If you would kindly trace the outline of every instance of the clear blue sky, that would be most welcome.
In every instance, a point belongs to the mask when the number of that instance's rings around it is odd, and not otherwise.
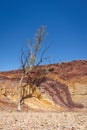
[[[83,59],[87,60],[87,0],[0,0],[0,71],[16,69],[20,67],[19,57],[20,55],[20,51],[21,47],[24,47],[25,42],[27,38],[33,39],[32,38],[36,31],[40,26],[41,25],[46,25],[48,34],[49,34],[47,38],[43,43],[43,48],[44,48],[50,44],[50,48],[49,49],[46,53],[47,56],[49,56],[48,63],[53,63],[65,61],[69,61]]]

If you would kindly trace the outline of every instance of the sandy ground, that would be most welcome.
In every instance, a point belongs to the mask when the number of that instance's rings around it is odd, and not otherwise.
[[[11,111],[0,111],[0,130],[87,130],[87,113],[85,112],[21,112],[13,111],[15,112]]]

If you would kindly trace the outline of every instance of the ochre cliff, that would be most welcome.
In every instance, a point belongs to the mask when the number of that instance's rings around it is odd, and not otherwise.
[[[36,80],[35,85],[32,86],[32,90],[35,90],[32,92],[29,85],[25,85],[26,79],[27,78],[25,78],[23,83],[21,95],[22,97],[21,104],[22,110],[31,110],[38,111],[42,110],[49,111],[87,111],[87,61],[85,60],[78,60],[80,61],[75,61],[64,63],[66,62],[64,62],[60,64],[51,64],[37,67],[36,69],[31,72],[31,78],[34,79],[36,75]],[[10,109],[15,110],[17,109],[18,93],[18,88],[19,82],[22,72],[22,70],[14,70],[16,71],[0,72],[0,109],[6,109],[4,110]],[[40,75],[38,76],[37,77],[37,72]]]

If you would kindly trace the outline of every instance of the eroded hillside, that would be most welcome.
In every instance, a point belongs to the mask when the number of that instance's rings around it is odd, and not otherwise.
[[[22,88],[21,97],[22,95],[21,104],[22,110],[44,111],[42,110],[49,111],[87,111],[87,61],[79,60],[81,61],[74,61],[66,63],[56,64],[51,64],[43,66],[40,66],[36,68],[30,74],[30,78],[31,76],[32,80],[35,80],[35,84],[31,86],[28,83],[26,86],[26,77],[24,80]],[[18,86],[19,82],[22,72],[22,70],[14,70],[16,71],[0,72],[0,109],[6,109],[4,110],[10,109],[15,110],[17,109],[18,91]],[[32,87],[32,89],[29,88]]]

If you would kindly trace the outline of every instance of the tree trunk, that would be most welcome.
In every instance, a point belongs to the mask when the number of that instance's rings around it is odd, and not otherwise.
[[[18,90],[18,105],[17,110],[20,111],[21,111],[21,89],[22,83],[24,76],[22,76],[19,83]]]

